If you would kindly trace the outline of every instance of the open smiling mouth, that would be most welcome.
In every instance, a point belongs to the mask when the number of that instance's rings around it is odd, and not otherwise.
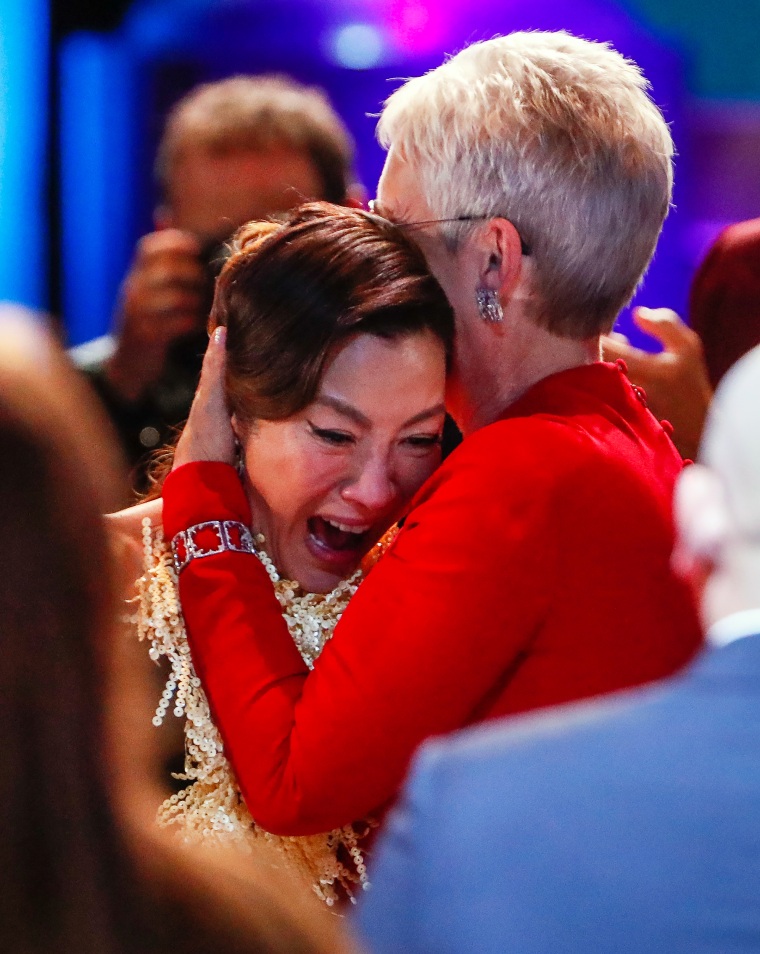
[[[308,536],[307,542],[312,553],[325,562],[337,564],[348,564],[359,561],[374,541],[371,526],[352,527],[318,516],[307,519]]]

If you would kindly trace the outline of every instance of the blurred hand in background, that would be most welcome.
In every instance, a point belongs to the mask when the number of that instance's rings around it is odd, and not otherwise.
[[[625,362],[630,380],[645,391],[648,405],[657,419],[669,421],[673,428],[673,441],[683,457],[689,459],[696,457],[708,407],[714,393],[709,381],[702,343],[698,335],[672,310],[665,308],[654,309],[639,307],[634,310],[633,316],[636,326],[656,340],[663,347],[659,353],[652,354],[631,345],[625,336],[615,333],[602,337],[603,358],[608,361],[621,359]]]

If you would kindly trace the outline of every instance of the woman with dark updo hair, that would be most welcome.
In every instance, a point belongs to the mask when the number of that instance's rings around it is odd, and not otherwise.
[[[346,605],[413,496],[439,463],[446,365],[453,338],[453,317],[447,300],[416,248],[388,221],[361,211],[316,202],[295,210],[283,224],[250,223],[239,230],[217,284],[210,322],[216,339],[225,340],[225,397],[237,444],[239,487],[251,511],[250,525],[208,525],[186,545],[192,551],[251,548],[266,567],[296,646],[307,665],[313,666]],[[149,641],[151,658],[168,657],[173,669],[153,722],[160,725],[168,709],[187,717],[185,775],[192,784],[166,801],[158,814],[161,823],[178,828],[186,840],[270,841],[310,878],[318,893],[332,904],[352,884],[366,881],[359,840],[373,826],[370,818],[309,838],[277,838],[258,827],[248,814],[193,664],[179,610],[175,564],[161,534],[161,501],[154,499],[111,518],[115,527],[140,542],[143,555],[138,623],[140,637]]]

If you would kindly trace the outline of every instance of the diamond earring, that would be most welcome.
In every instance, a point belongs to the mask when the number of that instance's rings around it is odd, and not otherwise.
[[[504,316],[501,304],[498,295],[495,291],[484,288],[478,288],[476,292],[476,297],[478,309],[481,317],[485,322],[495,323],[503,321]]]

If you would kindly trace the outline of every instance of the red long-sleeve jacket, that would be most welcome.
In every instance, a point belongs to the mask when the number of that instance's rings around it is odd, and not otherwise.
[[[468,436],[419,492],[396,542],[362,584],[313,671],[308,672],[288,633],[266,572],[254,556],[232,552],[193,560],[180,575],[180,593],[192,651],[248,807],[261,827],[280,834],[315,834],[382,811],[395,796],[413,752],[423,739],[483,720],[604,693],[669,675],[689,659],[701,640],[690,596],[670,571],[672,489],[682,464],[671,442],[617,366],[598,364],[553,375],[533,387],[501,420]],[[246,498],[233,468],[214,462],[179,467],[165,482],[164,525],[168,535],[208,519],[251,520]]]

